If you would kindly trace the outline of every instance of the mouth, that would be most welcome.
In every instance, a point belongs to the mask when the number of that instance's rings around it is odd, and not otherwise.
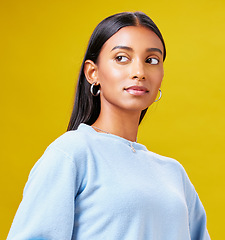
[[[145,94],[149,92],[147,89],[147,88],[140,86],[130,86],[132,87],[124,88],[125,91],[132,95],[139,96],[145,95]]]

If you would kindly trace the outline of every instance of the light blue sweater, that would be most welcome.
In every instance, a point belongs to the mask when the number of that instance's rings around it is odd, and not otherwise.
[[[206,217],[204,209],[195,190],[182,166],[176,161],[170,158],[164,157],[149,151],[142,145],[114,135],[96,132],[93,128],[85,124],[81,124],[77,130],[67,132],[54,141],[46,150],[42,157],[38,160],[30,173],[28,181],[24,189],[23,199],[16,214],[10,231],[7,240],[114,240],[210,240],[206,227]]]

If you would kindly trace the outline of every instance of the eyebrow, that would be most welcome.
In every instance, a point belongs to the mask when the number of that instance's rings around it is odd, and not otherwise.
[[[121,45],[113,47],[111,51],[115,50],[116,49],[122,49],[130,51],[134,51],[131,47],[125,46],[119,46]],[[148,48],[147,47],[146,52],[159,52],[162,56],[162,51],[158,48]]]

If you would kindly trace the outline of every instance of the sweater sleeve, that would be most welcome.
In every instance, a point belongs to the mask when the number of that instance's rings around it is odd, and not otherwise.
[[[29,240],[33,239],[38,240],[45,240],[49,239],[60,240],[69,240],[72,236],[74,220],[75,196],[79,188],[76,178],[76,168],[72,159],[65,153],[61,150],[56,148],[51,148],[46,150],[42,157],[37,162],[31,171],[27,182],[24,189],[22,201],[18,209],[9,233],[7,240]]]
[[[210,240],[210,237],[207,230],[206,221],[206,214],[203,206],[195,189],[193,185],[190,181],[185,171],[185,191],[187,202],[188,209],[189,213],[189,226],[190,230],[191,240]]]

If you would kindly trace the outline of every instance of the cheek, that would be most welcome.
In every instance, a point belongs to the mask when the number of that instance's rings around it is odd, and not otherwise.
[[[123,79],[124,81],[127,77],[127,72],[125,71],[121,71],[121,69],[115,67],[109,66],[111,67],[106,66],[104,68],[98,70],[100,70],[98,74],[98,79],[102,88],[112,88],[113,86],[118,87],[123,84]]]
[[[163,79],[164,73],[164,72],[163,68],[161,68],[153,74],[151,75],[154,76],[153,79],[155,85],[158,89],[160,87]]]
[[[164,74],[162,72],[159,76],[159,81],[158,82],[160,88],[163,78]]]

